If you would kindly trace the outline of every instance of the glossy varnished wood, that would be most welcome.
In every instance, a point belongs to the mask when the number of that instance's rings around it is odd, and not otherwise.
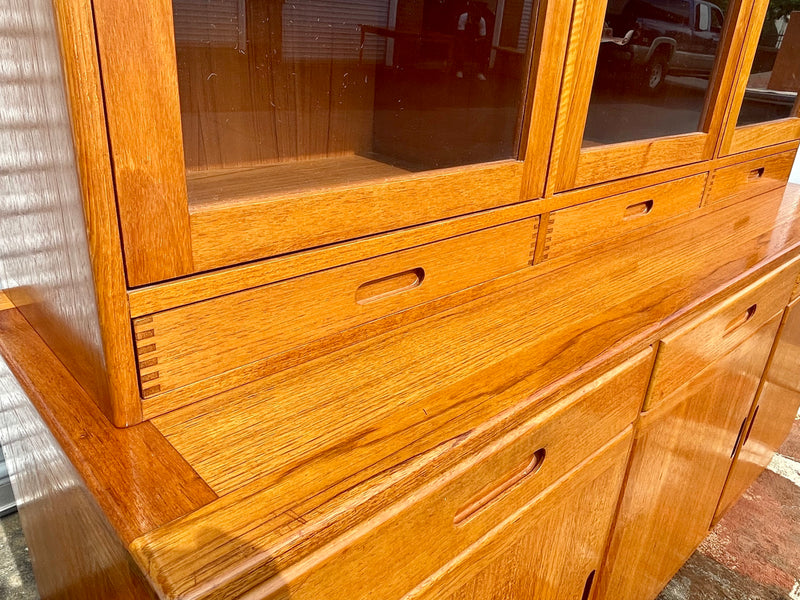
[[[519,199],[523,164],[514,160],[483,166],[476,166],[403,177],[368,185],[302,193],[287,197],[255,198],[246,203],[224,199],[211,204],[190,205],[193,256],[196,270],[205,270],[323,245],[514,203]],[[483,193],[475,194],[474,189],[480,189]]]
[[[145,397],[203,379],[369,321],[400,311],[525,268],[531,264],[538,223],[537,217],[479,231],[258,288],[139,318],[133,321],[142,391]]]
[[[91,2],[84,0],[79,2],[67,1],[54,3],[59,35],[66,87],[68,92],[73,141],[81,191],[85,226],[102,342],[105,374],[108,384],[101,395],[95,398],[109,419],[119,427],[138,423],[142,417],[137,381],[130,371],[136,367],[128,314],[125,268],[116,207],[102,85],[101,85]]]
[[[797,416],[800,405],[800,369],[798,365],[798,349],[800,345],[800,302],[795,301],[785,312],[779,333],[739,448],[716,513],[715,520],[719,519],[753,482],[769,463],[775,453],[785,440]]]
[[[0,357],[0,435],[5,463],[13,488],[18,511],[25,535],[25,542],[32,564],[40,597],[45,599],[58,598],[125,600],[157,599],[156,595],[129,554],[126,547],[71,462],[63,451],[4,361]]]
[[[716,169],[711,176],[706,200],[707,204],[727,201],[736,201],[775,189],[782,189],[788,181],[795,158],[796,150],[790,150],[785,152]]]
[[[598,600],[639,600],[655,597],[707,534],[715,511],[741,430],[744,424],[780,321],[776,318],[726,356],[713,364],[678,390],[661,406],[643,415],[639,422],[625,485],[605,564],[598,580]]]
[[[636,229],[662,222],[673,217],[690,212],[700,206],[706,183],[706,174],[696,176],[641,189],[587,204],[551,212],[548,221],[542,259],[564,255],[579,249],[586,248],[602,240],[625,234]]]
[[[77,469],[87,488],[121,539],[126,542],[214,500],[216,496],[150,422],[123,429],[113,427],[17,309],[0,311],[0,354],[72,465]]]
[[[136,286],[176,277],[193,271],[192,248],[185,180],[171,4],[168,0],[131,4],[107,0],[93,2],[97,42],[99,50],[111,148],[114,158],[114,172],[128,283]]]
[[[630,434],[618,439],[501,524],[407,595],[405,600],[499,600],[509,598],[517,600],[560,600],[565,598],[581,600],[593,591],[594,575],[600,566],[624,471],[630,442]]]
[[[533,396],[531,381],[520,381],[494,400],[495,405],[505,400],[516,400],[508,411],[499,414],[499,406],[482,408],[483,424],[470,430],[467,414],[441,414],[429,404],[431,424],[450,438],[441,444],[429,442],[433,431],[426,433],[418,427],[394,435],[397,442],[391,456],[379,460],[378,453],[386,451],[388,430],[365,433],[356,445],[332,452],[316,450],[300,463],[290,466],[276,444],[273,464],[279,469],[268,473],[259,467],[267,458],[241,454],[253,472],[242,471],[226,476],[210,462],[202,468],[220,491],[227,490],[214,507],[141,538],[132,545],[140,563],[149,565],[151,575],[171,595],[187,594],[194,590],[210,597],[223,597],[272,578],[280,567],[289,565],[371,516],[375,526],[396,513],[386,508],[413,490],[430,489],[427,493],[416,492],[409,500],[435,493],[422,507],[400,503],[410,514],[427,515],[432,527],[452,527],[455,516],[487,487],[512,474],[541,447],[549,453],[538,472],[485,509],[491,514],[522,506],[512,498],[541,491],[622,429],[635,417],[653,360],[649,349],[568,395]],[[475,531],[490,524],[483,515],[462,533],[442,531],[442,548],[465,548]],[[248,504],[251,518],[255,512],[269,518],[247,533],[241,530],[241,501]],[[461,483],[452,484],[441,463],[456,460],[458,473],[464,473]],[[194,557],[187,562],[182,547],[187,535],[198,541]],[[413,536],[409,526],[422,517],[385,526],[386,536],[398,528]],[[251,557],[246,573],[235,573],[240,551]],[[348,564],[349,551],[332,563],[328,574]],[[583,423],[580,445],[565,433]],[[393,476],[373,480],[363,475],[389,473]],[[356,565],[374,558],[365,549]],[[348,474],[361,466],[361,482]],[[326,578],[314,572],[313,579],[323,586]],[[451,509],[442,512],[435,506],[443,501]],[[302,537],[294,531],[300,523],[305,523]],[[182,447],[189,437],[173,441]],[[296,567],[306,573],[305,560]],[[158,426],[166,428],[171,424],[163,419]],[[218,520],[225,513],[234,519]],[[347,585],[366,585],[355,580]],[[432,557],[423,564],[431,566]]]
[[[649,410],[668,400],[669,396],[686,382],[713,362],[734,348],[782,311],[787,303],[800,267],[800,261],[796,260],[789,263],[731,297],[690,323],[660,340],[659,349],[650,390],[644,409]]]

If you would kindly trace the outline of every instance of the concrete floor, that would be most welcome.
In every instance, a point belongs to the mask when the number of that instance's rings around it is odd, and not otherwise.
[[[797,420],[789,437],[768,468],[722,520],[660,595],[658,600],[800,600],[800,420]],[[14,513],[0,519],[0,600],[39,600],[27,549],[18,514]]]

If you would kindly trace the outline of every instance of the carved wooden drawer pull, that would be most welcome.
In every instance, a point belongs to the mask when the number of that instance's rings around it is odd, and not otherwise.
[[[364,283],[356,290],[356,302],[359,304],[367,304],[378,301],[397,294],[419,287],[422,283],[425,277],[425,271],[421,267]]]
[[[540,448],[534,454],[532,460],[521,469],[512,473],[512,474],[503,480],[485,488],[474,498],[458,511],[454,518],[454,524],[459,525],[477,513],[501,495],[519,483],[523,480],[539,471],[545,458],[546,452],[545,448]]]
[[[755,314],[757,309],[757,304],[753,304],[743,313],[732,320],[727,326],[723,334],[724,338],[751,320]]]
[[[644,216],[648,214],[652,211],[655,202],[651,199],[646,201],[630,205],[625,210],[625,214],[624,219],[627,220]]]

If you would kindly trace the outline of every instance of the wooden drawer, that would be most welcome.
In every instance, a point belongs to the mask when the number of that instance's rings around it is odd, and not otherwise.
[[[700,206],[708,174],[704,173],[641,189],[600,200],[552,212],[549,219],[545,246],[542,259],[554,258],[599,242],[688,212]]]
[[[265,585],[273,594],[264,594],[265,598],[291,598],[295,600],[318,600],[322,598],[393,600],[401,598],[431,575],[531,502],[548,487],[560,481],[605,445],[625,431],[623,443],[625,454],[629,445],[628,428],[637,415],[651,365],[653,351],[649,349],[614,370],[615,375],[586,386],[546,409],[526,424],[488,445],[447,473],[439,477],[361,526],[352,529],[345,537],[305,559],[295,568],[287,569]]]
[[[735,348],[783,310],[787,303],[798,272],[798,261],[794,260],[727,299],[688,324],[664,338],[659,345],[653,376],[645,406],[645,411],[654,408],[671,394],[713,362]]]
[[[342,330],[353,327],[524,268],[530,264],[538,223],[538,216],[385,255],[138,318],[133,321],[142,395],[146,398],[224,372]]]
[[[725,201],[733,202],[764,193],[785,186],[788,181],[795,157],[795,150],[781,153],[717,169],[712,175],[706,203],[713,204]]]

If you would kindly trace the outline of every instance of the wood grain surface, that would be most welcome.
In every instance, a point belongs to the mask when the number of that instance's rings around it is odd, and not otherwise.
[[[105,372],[108,383],[103,395],[95,398],[109,419],[118,427],[141,422],[142,414],[138,383],[133,373],[135,362],[126,294],[126,274],[119,226],[102,87],[100,77],[91,1],[58,0],[54,5],[58,28],[65,79],[68,92],[73,139],[83,205],[83,213],[101,335]]]
[[[708,533],[738,440],[759,383],[780,319],[776,318],[723,358],[717,361],[674,393],[668,402],[644,415],[639,423],[622,498],[606,561],[598,581],[597,600],[638,600],[655,597]]]
[[[645,410],[650,410],[666,400],[672,393],[710,364],[737,346],[781,312],[787,303],[800,267],[800,261],[796,260],[788,263],[729,298],[692,322],[663,338],[660,342],[650,390],[645,405]]]
[[[800,303],[796,301],[786,309],[774,347],[740,444],[715,516],[716,523],[767,466],[775,453],[786,439],[797,416],[800,405],[800,375],[797,368],[798,360],[797,353],[800,341]]]
[[[121,539],[127,543],[142,534],[213,501],[217,497],[150,422],[123,429],[112,426],[99,409],[17,310],[0,311],[0,354],[72,465],[78,470],[88,489]]]
[[[114,0],[93,1],[96,36],[100,59],[110,142],[114,160],[114,174],[128,282],[133,287],[187,274],[193,271],[192,246],[188,209],[171,4],[170,0],[157,0],[145,3],[120,3]]]
[[[341,330],[356,326],[528,267],[532,259],[532,247],[536,239],[538,218],[532,218],[448,239],[320,272],[139,318],[133,321],[142,391],[144,398],[260,360]]]
[[[276,483],[267,494],[256,491],[263,486],[258,481],[220,498],[218,505],[137,540],[132,546],[142,564],[151,564],[151,573],[170,594],[181,594],[195,588],[203,594],[223,594],[220,576],[236,591],[268,579],[282,563],[288,565],[361,522],[383,510],[426,484],[437,489],[449,480],[438,477],[457,465],[460,473],[473,461],[481,461],[514,440],[514,448],[535,450],[546,445],[555,464],[548,466],[546,458],[539,473],[527,485],[542,490],[589,452],[626,426],[635,415],[653,362],[650,348],[607,372],[596,375],[576,391],[569,388],[532,397],[529,381],[521,381],[502,395],[516,401],[509,410],[469,431],[456,422],[453,427],[444,419],[459,420],[457,413],[439,420],[453,432],[449,441],[432,447],[424,441],[396,451],[395,455],[368,468],[372,474],[393,474],[360,484],[347,474],[357,461],[376,461],[375,452],[381,442],[377,436],[348,451],[345,461],[320,456],[314,463],[323,468],[310,477],[307,468],[270,476]],[[239,530],[241,513],[235,508],[244,500],[249,506],[249,511],[262,515],[259,526],[246,534]],[[196,543],[197,555],[187,563],[181,549],[188,534]],[[234,575],[238,552],[253,556],[251,567]],[[455,489],[460,500],[454,507],[449,521],[472,496]],[[562,434],[573,427],[581,427],[582,444],[575,444],[573,438]],[[299,519],[310,536],[302,540],[292,533]],[[338,475],[323,472],[339,464],[342,470]],[[530,445],[521,444],[523,432],[530,432]],[[472,483],[479,490],[492,480]],[[221,514],[229,514],[234,520],[218,521]],[[192,574],[180,566],[192,564]],[[330,487],[343,474],[345,479]]]
[[[706,203],[715,203],[725,201],[736,201],[775,189],[784,188],[789,179],[795,157],[796,151],[791,150],[782,153],[758,159],[746,161],[735,165],[716,169],[711,177],[706,198]]]
[[[564,255],[579,249],[584,249],[598,242],[693,211],[700,206],[707,177],[704,173],[691,177],[640,189],[583,205],[576,206],[550,213],[542,259]]]

